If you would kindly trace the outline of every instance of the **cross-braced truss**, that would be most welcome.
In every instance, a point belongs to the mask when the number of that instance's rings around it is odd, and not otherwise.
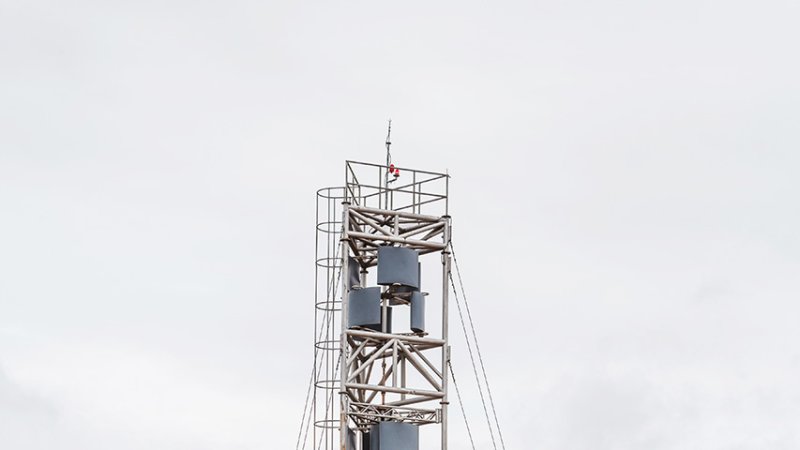
[[[348,227],[347,234],[351,251],[363,267],[369,267],[377,264],[377,249],[380,245],[397,244],[419,251],[420,255],[443,250],[447,245],[443,242],[443,235],[448,223],[447,217],[439,217],[403,212],[353,206],[347,209],[348,219]]]
[[[412,423],[420,425],[438,423],[440,420],[440,410],[432,409],[424,409],[405,407],[399,407],[351,402],[350,416],[357,422],[359,428],[363,430],[367,430],[369,426],[379,422],[388,420]]]
[[[345,390],[350,400],[350,414],[359,427],[364,427],[384,417],[392,417],[392,420],[429,423],[438,421],[438,414],[411,414],[408,412],[432,412],[428,410],[406,409],[402,406],[443,399],[442,373],[426,354],[426,350],[441,349],[444,344],[443,340],[423,337],[356,330],[346,330],[348,348],[346,366]],[[425,385],[421,387],[409,386],[408,368],[425,380]],[[365,408],[364,404],[375,408]]]

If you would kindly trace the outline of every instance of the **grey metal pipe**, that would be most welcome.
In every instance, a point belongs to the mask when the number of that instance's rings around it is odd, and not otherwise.
[[[404,335],[400,335],[367,331],[355,330],[346,330],[345,333],[350,336],[366,338],[377,340],[397,339],[403,342],[407,342],[421,344],[427,344],[433,347],[441,346],[445,344],[445,340],[441,339]]]
[[[354,231],[351,231],[347,234],[352,237],[362,239],[377,240],[403,244],[410,246],[416,246],[438,250],[444,250],[447,244],[414,239],[405,238],[394,236],[378,236],[374,234]]]
[[[403,394],[416,395],[429,397],[430,399],[443,398],[444,394],[442,392],[425,390],[403,388],[387,386],[380,386],[363,384],[353,383],[347,383],[346,388],[369,390],[384,392]]]

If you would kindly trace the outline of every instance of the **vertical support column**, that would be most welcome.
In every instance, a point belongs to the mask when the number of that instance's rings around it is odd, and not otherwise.
[[[405,389],[407,386],[406,375],[407,377],[406,362],[406,357],[403,355],[400,362],[401,364],[401,387]],[[406,394],[404,393],[402,394],[401,395],[401,400],[406,400]]]
[[[341,248],[341,271],[340,278],[342,282],[341,320],[340,337],[340,389],[339,393],[340,397],[340,450],[346,450],[348,419],[348,400],[345,385],[349,370],[346,364],[347,358],[347,348],[346,335],[348,315],[349,273],[349,247],[348,243],[349,239],[348,235],[349,227],[349,203],[346,199],[342,204],[343,213],[342,224],[342,235],[340,240]]]
[[[449,215],[442,216],[446,222],[443,234],[444,242],[447,246],[442,252],[442,264],[443,268],[442,273],[442,338],[444,342],[442,349],[442,391],[444,395],[440,403],[442,412],[441,425],[441,450],[447,450],[448,446],[448,388],[450,353],[449,338],[449,285],[451,265],[451,260],[449,248],[451,233],[451,224]]]
[[[398,370],[397,366],[398,362],[398,342],[396,339],[393,344],[392,355],[392,387],[397,387],[397,380]]]

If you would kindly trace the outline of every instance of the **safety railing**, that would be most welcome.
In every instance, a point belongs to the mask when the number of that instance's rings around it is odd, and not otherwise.
[[[448,215],[449,176],[446,174],[406,168],[352,161],[346,161],[345,176],[346,182],[344,195],[347,201],[356,206],[399,211],[436,216]]]

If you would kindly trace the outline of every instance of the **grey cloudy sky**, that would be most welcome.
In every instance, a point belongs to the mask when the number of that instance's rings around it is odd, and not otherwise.
[[[380,161],[387,117],[394,118],[394,159],[401,165],[450,172],[454,236],[508,448],[552,450],[696,449],[795,449],[800,447],[800,203],[799,3],[792,1],[701,1],[367,2],[0,0],[0,446],[4,449],[288,449],[294,446],[311,354],[314,194],[317,187],[341,183],[343,159]],[[456,339],[454,363],[462,378],[480,449],[490,448],[462,343]],[[468,448],[456,409],[453,448]]]

